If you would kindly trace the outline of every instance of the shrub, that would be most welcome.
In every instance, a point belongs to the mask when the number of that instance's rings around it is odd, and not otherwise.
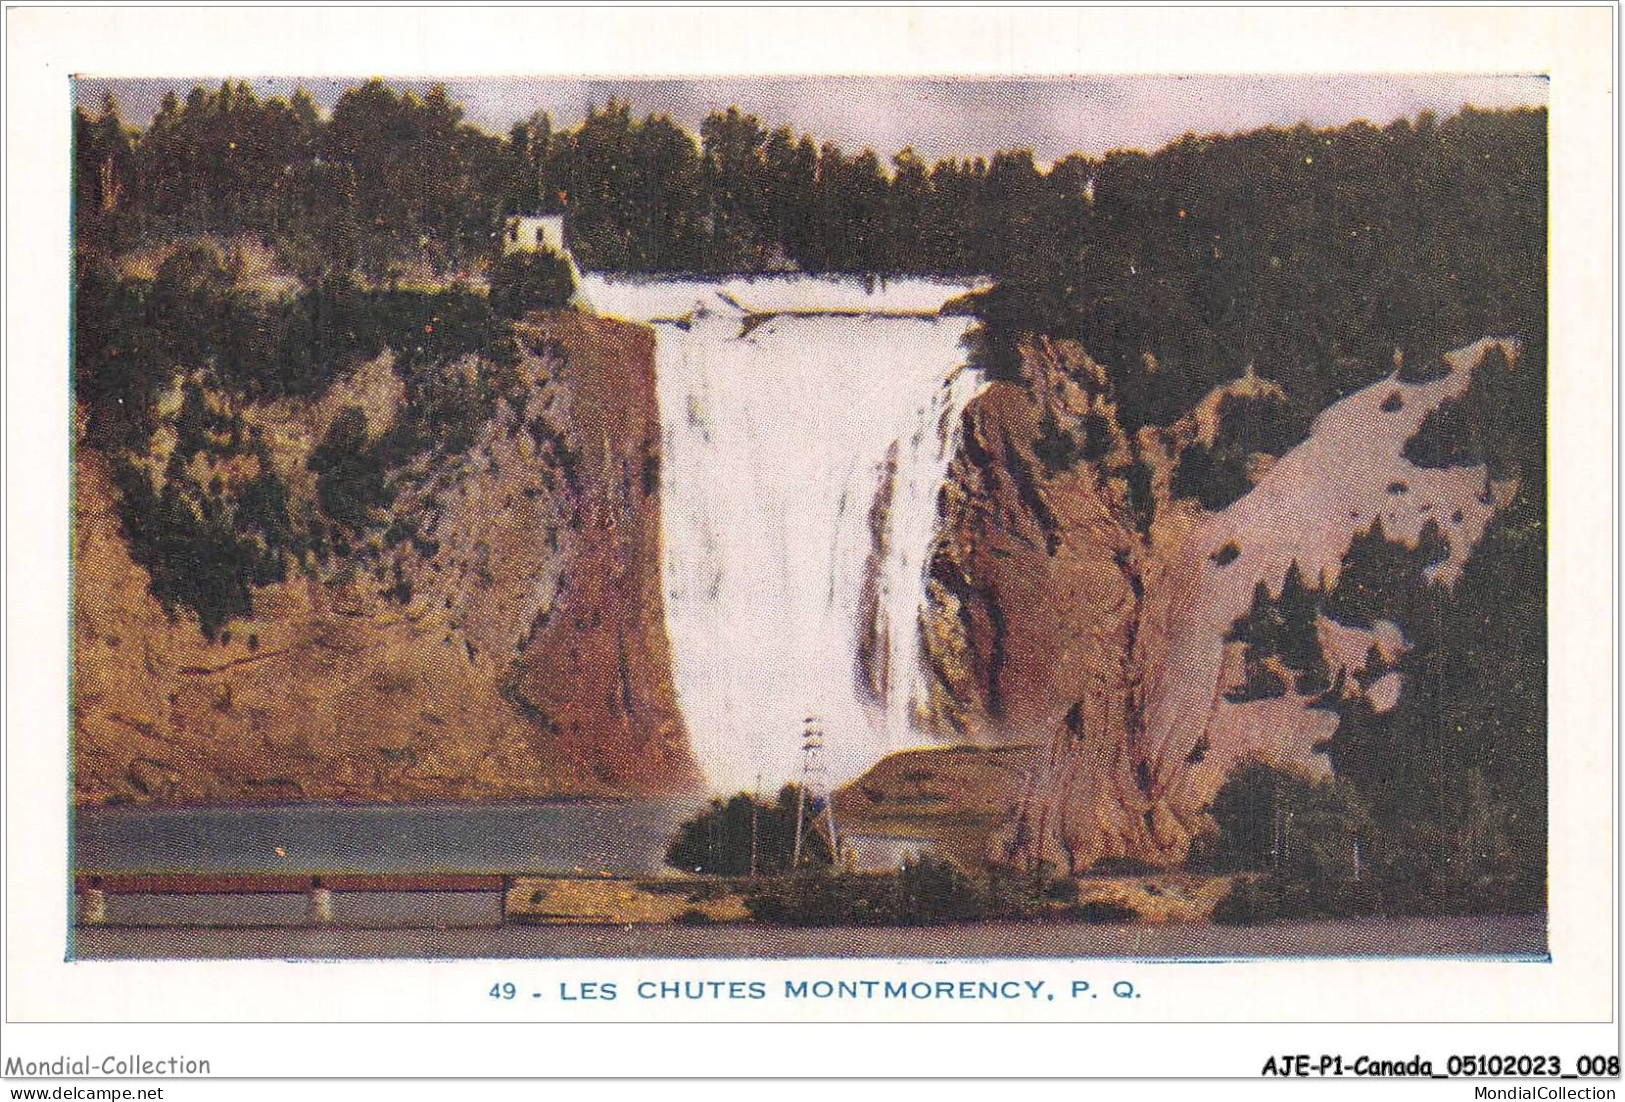
[[[970,920],[985,916],[985,909],[982,898],[973,882],[951,862],[928,855],[907,859],[895,875],[896,895],[894,920],[907,924],[927,924]]]
[[[976,879],[976,886],[982,898],[982,910],[985,917],[1016,918],[1031,918],[1056,911],[1056,905],[1069,905],[1077,900],[1079,889],[1077,881],[1069,876],[1057,876],[1055,866],[1048,862],[1041,862],[1026,868],[994,863],[987,866],[985,873]]]
[[[928,855],[908,861],[893,874],[843,872],[833,874],[826,867],[758,882],[745,898],[745,907],[754,921],[787,925],[925,925],[975,920],[1001,913],[1023,913],[1012,899],[1007,905],[1011,910],[995,910],[988,902],[997,897],[951,863]]]
[[[1236,452],[1243,456],[1256,452],[1281,456],[1308,435],[1309,420],[1282,398],[1267,394],[1259,397],[1244,397],[1227,394],[1219,401],[1214,446],[1217,451]]]
[[[87,405],[89,435],[95,442],[108,447],[143,447],[154,426],[154,409],[158,393],[172,382],[176,361],[166,329],[154,308],[150,283],[121,279],[109,263],[82,258],[77,267],[74,290],[73,381],[76,396]]]
[[[1153,489],[1153,473],[1149,465],[1138,455],[1123,474],[1128,490],[1128,505],[1133,513],[1138,529],[1142,532],[1148,532],[1155,517],[1155,497]]]
[[[1136,922],[1140,917],[1139,912],[1127,905],[1116,901],[1092,900],[1078,907],[1076,913],[1081,920],[1093,924],[1126,924]]]
[[[790,871],[795,845],[795,828],[800,790],[796,785],[785,785],[774,804],[764,803],[743,792],[726,799],[713,799],[705,810],[680,825],[667,850],[666,863],[676,868],[709,875],[746,876],[754,873],[772,875]],[[810,828],[819,808],[810,801],[803,815],[805,827],[801,857],[803,865],[826,866],[834,862],[826,837]]]
[[[673,885],[673,890],[683,890],[689,903],[696,903],[719,900],[728,896],[734,890],[729,882],[720,879],[695,882],[678,882]]]
[[[1450,368],[1440,352],[1433,348],[1417,345],[1416,347],[1404,349],[1397,378],[1408,384],[1420,384],[1430,382],[1444,377],[1450,373]]]
[[[1081,448],[1076,432],[1061,427],[1052,409],[1046,408],[1039,420],[1039,434],[1033,444],[1034,455],[1040,460],[1049,478],[1070,469],[1081,456]]]
[[[287,486],[276,470],[268,465],[263,465],[261,473],[245,485],[238,496],[236,518],[239,531],[259,533],[269,548],[280,549],[290,547],[293,539]]]
[[[1170,484],[1170,493],[1176,498],[1196,498],[1206,511],[1220,511],[1248,492],[1252,485],[1248,472],[1247,454],[1233,448],[1213,449],[1199,442],[1189,446],[1182,452]]]
[[[317,497],[322,509],[331,520],[353,532],[360,532],[372,522],[374,510],[389,503],[390,495],[385,483],[385,471],[380,451],[369,442],[366,413],[358,407],[348,407],[335,419],[322,443],[315,448],[307,461],[307,467],[316,474]]]
[[[568,304],[575,291],[574,282],[568,262],[551,252],[509,254],[498,259],[492,267],[490,277],[490,308],[498,317],[517,318],[532,310],[562,308]]]
[[[132,559],[149,572],[151,593],[171,615],[182,606],[196,613],[202,633],[212,641],[230,618],[252,614],[251,586],[279,579],[284,568],[281,553],[255,537],[240,535],[226,502],[178,479],[170,480],[159,493],[145,472],[125,461],[114,469],[121,493],[117,510],[129,544]]]
[[[1239,877],[1233,883],[1229,892],[1215,906],[1211,916],[1214,923],[1221,925],[1254,925],[1280,918],[1280,889],[1271,878]]]
[[[1071,877],[1062,876],[1051,880],[1044,892],[1044,898],[1049,901],[1067,905],[1076,904],[1080,893],[1080,888],[1077,880]]]
[[[428,377],[411,389],[409,409],[422,427],[417,434],[419,446],[431,442],[447,455],[464,453],[477,441],[480,427],[489,419],[495,398],[487,373],[481,371],[472,382],[460,371],[454,368],[429,372]]]
[[[1244,678],[1241,684],[1225,691],[1225,699],[1231,703],[1238,704],[1267,699],[1274,699],[1284,696],[1286,691],[1286,680],[1277,670],[1258,659],[1250,646],[1244,660]]]
[[[877,925],[896,921],[895,888],[893,877],[881,874],[831,873],[825,868],[759,882],[746,896],[744,902],[747,912],[754,921],[773,924],[810,926],[825,925]]]
[[[1092,462],[1099,462],[1105,459],[1112,451],[1114,440],[1111,422],[1108,417],[1097,409],[1092,409],[1084,416],[1082,424],[1084,435],[1081,454],[1083,459]]]

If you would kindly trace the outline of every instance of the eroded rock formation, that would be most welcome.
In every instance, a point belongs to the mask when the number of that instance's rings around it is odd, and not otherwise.
[[[148,573],[133,561],[116,512],[109,460],[94,448],[80,447],[76,467],[73,718],[75,795],[80,802],[250,802],[318,799],[368,801],[663,793],[699,783],[674,699],[659,577],[658,429],[652,335],[643,327],[569,312],[532,316],[515,328],[521,352],[511,389],[497,400],[471,447],[453,457],[429,452],[402,475],[390,513],[399,526],[343,560],[295,565],[284,582],[255,589],[253,617],[233,620],[213,643],[185,613],[171,618],[150,594]],[[401,397],[385,364],[366,364],[321,402],[252,410],[291,486],[309,478],[303,460],[342,405],[359,405],[380,432]]]
[[[992,383],[965,413],[961,451],[949,475],[923,633],[932,682],[928,718],[944,736],[990,743],[1037,743],[1048,747],[994,856],[1081,871],[1109,856],[1169,865],[1183,860],[1192,838],[1210,828],[1205,807],[1236,763],[1254,760],[1313,776],[1328,770],[1320,745],[1337,722],[1308,695],[1293,690],[1251,698],[1241,691],[1243,646],[1225,638],[1261,583],[1278,596],[1291,566],[1312,584],[1332,584],[1354,536],[1379,519],[1388,537],[1414,546],[1431,520],[1450,547],[1434,576],[1448,582],[1460,569],[1501,499],[1481,467],[1416,468],[1401,453],[1427,413],[1463,392],[1489,340],[1451,354],[1443,377],[1412,385],[1391,377],[1335,403],[1317,417],[1310,437],[1276,461],[1255,456],[1252,490],[1211,514],[1168,488],[1181,451],[1195,442],[1213,443],[1220,398],[1266,394],[1271,384],[1249,375],[1217,390],[1173,427],[1142,429],[1132,444],[1118,425],[1105,374],[1076,344],[1038,339],[1023,347],[1023,379]],[[1403,687],[1392,674],[1361,688],[1353,676],[1373,647],[1389,661],[1404,649],[1403,637],[1388,623],[1362,631],[1320,616],[1315,626],[1330,678],[1346,693],[1365,692],[1379,710],[1392,707]]]

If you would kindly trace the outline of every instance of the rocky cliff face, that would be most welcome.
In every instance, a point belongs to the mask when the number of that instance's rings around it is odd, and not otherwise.
[[[285,581],[255,589],[253,616],[232,620],[212,643],[186,615],[168,616],[153,597],[120,524],[109,459],[81,445],[76,467],[74,715],[75,797],[81,802],[245,802],[322,799],[364,801],[646,794],[685,790],[699,783],[673,696],[659,576],[658,428],[651,333],[643,327],[572,313],[533,315],[516,327],[520,360],[470,447],[454,456],[428,452],[397,475],[390,528],[343,555],[294,567]],[[384,363],[363,366],[317,403],[284,402],[243,411],[272,443],[275,461],[296,495],[309,493],[304,460],[343,404],[363,407],[377,430],[402,398]]]
[[[1266,395],[1270,384],[1248,376],[1216,391],[1173,427],[1143,429],[1131,443],[1119,427],[1105,373],[1072,343],[1034,340],[1023,349],[1023,379],[991,384],[966,412],[961,447],[944,491],[942,531],[934,554],[929,608],[921,625],[933,684],[928,718],[943,735],[974,741],[1044,745],[996,858],[1050,862],[1077,873],[1110,856],[1170,865],[1183,860],[1192,838],[1210,828],[1205,807],[1236,763],[1255,760],[1309,775],[1325,774],[1328,762],[1317,749],[1336,723],[1307,693],[1248,696],[1243,646],[1226,638],[1261,582],[1276,596],[1294,562],[1302,578],[1332,583],[1354,536],[1380,518],[1389,537],[1415,546],[1431,519],[1448,540],[1448,556],[1432,570],[1446,582],[1459,570],[1500,500],[1482,468],[1417,469],[1401,453],[1427,413],[1464,390],[1489,341],[1446,356],[1451,371],[1430,382],[1409,385],[1390,377],[1323,410],[1308,439],[1277,460],[1255,455],[1252,490],[1217,513],[1169,493],[1181,450],[1214,439],[1220,398]],[[1405,644],[1389,623],[1364,631],[1321,617],[1315,624],[1328,673],[1346,693],[1366,692],[1378,710],[1392,706],[1402,689],[1394,674],[1361,687],[1353,676],[1373,647],[1390,660]]]
[[[572,559],[552,573],[552,590],[513,647],[517,653],[506,684],[507,697],[544,733],[551,748],[586,767],[597,783],[640,792],[685,791],[701,784],[675,701],[661,577],[659,413],[654,388],[654,335],[647,327],[568,313],[521,328],[521,342],[563,348],[564,430],[579,455],[580,484],[572,490]],[[492,562],[502,562],[505,551],[493,548]]]
[[[1042,343],[1028,347],[1026,380],[991,382],[965,412],[959,453],[949,471],[941,500],[942,530],[932,555],[928,588],[932,613],[924,626],[933,678],[930,717],[937,727],[970,738],[1016,739],[1055,726],[1069,706],[1057,677],[1070,681],[1068,670],[1090,669],[1111,684],[1123,680],[1113,661],[1132,648],[1132,625],[1138,619],[1135,560],[1141,549],[1122,472],[1129,454],[1110,405],[1075,379],[1099,372],[1074,345]],[[1101,460],[1074,466],[1047,465],[1039,453],[1060,419],[1075,424],[1092,411],[1098,416],[1104,438],[1096,441]]]
[[[1077,805],[1072,788],[1098,806],[1084,813],[1119,848],[1142,848],[1132,802],[1127,733],[1135,724],[1135,654],[1147,550],[1136,526],[1129,447],[1105,393],[1105,375],[1074,344],[1038,342],[1025,349],[1025,380],[992,382],[966,412],[959,454],[950,471],[943,499],[943,531],[934,552],[929,590],[931,612],[923,625],[932,677],[931,718],[941,728],[972,740],[1048,743],[1053,732],[1065,732],[1061,750],[1079,749],[1091,775],[1067,779],[1067,806]],[[1086,423],[1096,431],[1091,439],[1065,436]],[[1095,458],[1071,463],[1079,447]]]

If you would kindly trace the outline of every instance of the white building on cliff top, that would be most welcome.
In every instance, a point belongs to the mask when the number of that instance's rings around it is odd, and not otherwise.
[[[565,243],[564,215],[519,214],[507,217],[504,224],[502,252],[506,254],[525,252],[549,251],[568,259],[570,255]]]
[[[586,296],[581,273],[565,239],[565,221],[563,215],[518,214],[509,216],[504,220],[502,232],[502,255],[526,253],[551,252],[567,262],[574,281],[575,291],[571,301],[578,308],[591,310],[592,306]]]

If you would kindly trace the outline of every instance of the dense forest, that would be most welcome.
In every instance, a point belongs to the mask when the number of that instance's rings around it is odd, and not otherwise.
[[[1043,169],[1025,149],[927,164],[906,147],[885,164],[872,149],[852,153],[730,108],[707,116],[697,138],[662,114],[635,118],[627,102],[612,100],[567,130],[539,111],[500,138],[470,125],[440,87],[420,97],[372,81],[345,92],[325,117],[306,94],[261,100],[247,82],[167,95],[144,131],[123,123],[111,98],[95,116],[81,109],[76,120],[76,213],[80,244],[110,248],[195,233],[259,235],[309,286],[350,271],[378,284],[416,259],[451,279],[483,268],[501,215],[517,211],[566,212],[572,248],[586,270],[663,272],[795,269],[814,272],[987,274],[1000,284],[983,302],[987,367],[1008,371],[1015,334],[1036,330],[1087,335],[1090,353],[1111,367],[1128,424],[1172,421],[1213,385],[1249,365],[1282,385],[1303,415],[1386,372],[1395,346],[1417,363],[1486,332],[1521,333],[1543,316],[1545,296],[1545,110],[1479,111],[1320,130],[1305,126],[1228,136],[1189,136],[1153,154],[1122,150],[1097,158],[1073,154]]]
[[[373,81],[345,92],[325,118],[306,93],[260,100],[249,83],[227,81],[214,90],[196,87],[184,99],[169,93],[144,131],[124,124],[111,98],[95,116],[80,109],[76,124],[77,212],[81,241],[130,242],[154,235],[250,232],[266,238],[300,273],[315,276],[350,267],[377,281],[405,258],[426,255],[449,273],[476,267],[490,253],[499,216],[509,212],[568,213],[571,247],[586,270],[735,272],[788,267],[817,272],[987,272],[1005,265],[1009,226],[1034,219],[1037,208],[1080,209],[1089,163],[1079,156],[1042,172],[1028,150],[928,165],[907,148],[884,164],[871,149],[851,153],[733,109],[709,115],[697,138],[662,114],[635,119],[627,102],[611,100],[573,129],[557,129],[541,110],[499,138],[462,121],[462,109],[438,87],[419,97]]]
[[[1226,407],[1216,440],[1184,455],[1173,492],[1214,510],[1247,491],[1246,456],[1291,448],[1325,405],[1394,371],[1418,380],[1438,371],[1440,352],[1489,334],[1520,339],[1516,364],[1490,357],[1465,396],[1431,417],[1406,450],[1419,466],[1479,465],[1513,492],[1453,588],[1428,578],[1438,548],[1397,545],[1378,528],[1357,539],[1333,588],[1294,578],[1279,596],[1264,591],[1231,635],[1255,657],[1242,696],[1286,692],[1279,667],[1341,717],[1328,747],[1341,785],[1335,793],[1293,789],[1308,821],[1355,823],[1378,882],[1459,902],[1487,892],[1529,904],[1545,885],[1545,569],[1546,111],[1529,109],[1216,136],[1188,136],[1158,151],[1073,155],[1044,168],[1025,149],[927,164],[907,148],[885,163],[730,109],[709,115],[697,135],[614,99],[566,129],[540,110],[500,137],[471,126],[442,88],[417,97],[374,80],[346,91],[325,115],[306,94],[262,100],[245,81],[168,95],[145,129],[123,123],[113,102],[76,114],[76,384],[94,444],[122,457],[125,526],[168,605],[193,609],[209,635],[251,603],[252,587],[282,574],[284,555],[309,561],[386,522],[389,473],[423,447],[454,447],[512,358],[504,319],[530,304],[563,302],[557,272],[506,271],[492,256],[500,217],[514,211],[563,212],[582,268],[617,271],[772,271],[987,274],[995,285],[976,299],[975,357],[993,375],[1016,380],[1016,342],[1033,331],[1075,338],[1106,368],[1124,428],[1171,424],[1218,384],[1251,368],[1286,395],[1259,410]],[[264,478],[233,490],[186,482],[189,450],[251,454],[264,447],[229,414],[235,400],[318,395],[340,369],[392,347],[417,414],[381,440],[346,421],[313,459],[322,516],[292,524],[284,488]],[[1319,613],[1355,624],[1393,618],[1413,646],[1398,663],[1408,687],[1398,708],[1380,715],[1328,686],[1310,621]],[[278,296],[248,285],[213,246],[176,252],[147,278],[119,269],[118,257],[154,244],[249,236],[265,243],[295,284]],[[1280,779],[1254,773],[1236,778],[1215,812],[1229,829],[1214,860],[1257,863],[1256,793],[1269,787],[1271,815],[1280,813]],[[1319,864],[1311,875],[1275,866],[1274,901],[1242,900],[1232,910],[1333,909],[1341,876]],[[181,375],[228,398],[186,392],[170,472],[144,469],[158,395]],[[1043,462],[1052,470],[1091,459],[1089,444],[1048,435]],[[472,380],[441,369],[464,355],[484,365]],[[1324,851],[1342,853],[1350,828],[1337,825]],[[408,271],[439,273],[435,287],[412,286]]]

